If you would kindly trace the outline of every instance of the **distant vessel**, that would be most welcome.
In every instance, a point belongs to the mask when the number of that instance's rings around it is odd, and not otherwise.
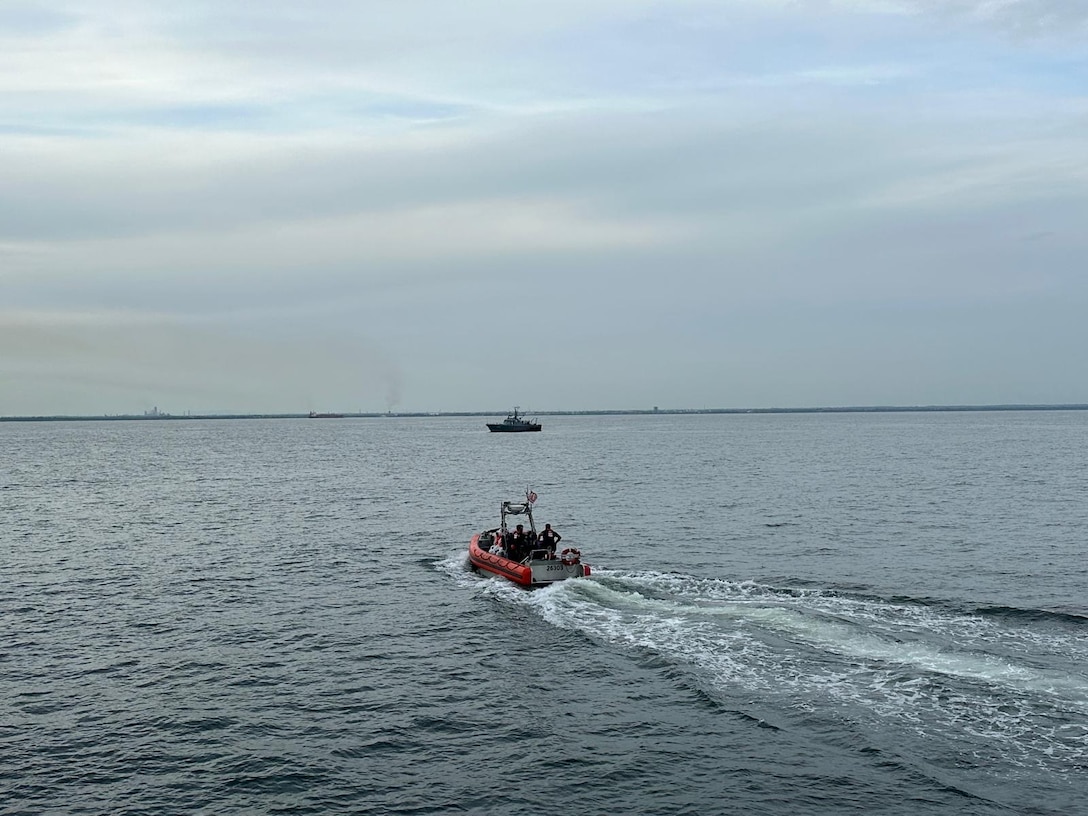
[[[321,413],[310,411],[308,416],[311,418],[343,418],[345,414],[335,413]]]
[[[533,432],[541,430],[541,424],[528,420],[522,417],[518,413],[519,409],[516,406],[513,413],[500,423],[487,423],[488,429],[492,432]]]

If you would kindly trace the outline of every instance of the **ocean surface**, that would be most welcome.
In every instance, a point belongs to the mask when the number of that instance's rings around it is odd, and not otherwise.
[[[1088,412],[1018,412],[684,415],[544,417],[541,434],[490,435],[481,417],[0,423],[0,814],[753,814],[1054,815],[1088,814]],[[593,568],[593,577],[530,592],[469,571],[464,553],[471,533],[497,525],[500,500],[522,498],[527,486],[538,494],[537,523],[550,522]]]

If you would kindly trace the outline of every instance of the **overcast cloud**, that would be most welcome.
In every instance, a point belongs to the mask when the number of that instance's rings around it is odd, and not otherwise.
[[[1064,0],[596,0],[508,3],[495,1],[295,2],[22,1],[0,4],[0,415],[171,412],[423,411],[737,407],[1088,402],[1088,5]]]

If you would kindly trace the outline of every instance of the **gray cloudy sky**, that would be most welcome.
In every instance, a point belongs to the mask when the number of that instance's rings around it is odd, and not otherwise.
[[[1088,6],[1080,0],[622,0],[372,0],[296,2],[232,0],[5,0],[0,6],[0,415],[210,411],[574,409],[1088,402]]]

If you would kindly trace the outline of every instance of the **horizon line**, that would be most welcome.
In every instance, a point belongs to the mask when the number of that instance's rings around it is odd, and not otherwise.
[[[777,407],[747,408],[672,408],[622,409],[547,410],[527,412],[539,416],[662,415],[832,413],[872,413],[1033,411],[1088,410],[1088,403],[1059,403],[1053,404],[1004,403],[1000,404],[956,404],[904,405]],[[300,413],[279,412],[275,413],[247,413],[221,412],[172,414],[165,412],[134,414],[94,414],[10,415],[0,416],[0,422],[158,420],[236,419],[286,419],[309,418],[337,419],[346,418],[391,418],[457,417],[496,416],[503,411],[390,411],[381,412],[340,412],[315,417],[312,412]]]

